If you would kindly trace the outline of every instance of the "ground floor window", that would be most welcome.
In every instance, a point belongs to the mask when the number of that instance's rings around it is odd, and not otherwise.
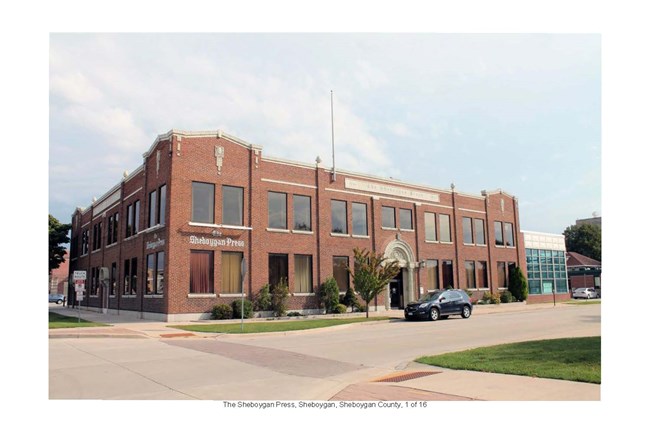
[[[243,257],[243,253],[239,252],[222,252],[221,264],[222,282],[221,292],[225,294],[234,294],[241,293],[241,266]]]
[[[137,273],[138,261],[136,257],[129,259],[124,260],[124,278],[123,295],[133,295],[137,294]]]
[[[288,254],[269,254],[269,285],[272,287],[276,287],[279,283],[283,281],[288,284]]]
[[[505,288],[507,287],[506,274],[506,269],[505,262],[497,262],[497,267],[498,285],[497,283],[498,288]]]
[[[295,271],[294,284],[295,284],[294,291],[298,293],[312,293],[312,255],[295,255],[294,258],[295,259],[294,264]]]
[[[192,250],[190,253],[190,293],[200,294],[209,293],[214,293],[214,255],[213,251],[208,251]]]
[[[345,256],[333,256],[333,276],[337,283],[339,291],[347,291],[349,287],[349,274],[348,270],[349,264],[349,257]]]
[[[487,263],[484,261],[476,261],[476,266],[477,288],[488,288],[488,282]]]
[[[91,268],[91,279],[90,296],[97,296],[98,294],[99,280],[99,267],[95,267]]]
[[[146,294],[164,294],[164,252],[158,252],[158,253],[147,254],[147,277]]]
[[[453,260],[442,260],[442,268],[443,288],[454,287],[453,268]]]
[[[429,290],[436,290],[440,287],[438,285],[439,271],[438,264],[438,260],[427,260],[426,266],[427,274],[427,281],[428,279],[427,288]]]
[[[526,258],[529,294],[553,294],[553,287],[557,293],[568,293],[567,273],[566,266],[565,255],[564,251],[531,249],[526,249]]]
[[[474,261],[466,261],[465,263],[466,279],[466,288],[471,289],[472,289],[476,288],[475,269],[475,265]]]
[[[109,295],[111,296],[115,296],[117,288],[118,275],[117,268],[117,263],[113,262],[111,266],[110,283]]]

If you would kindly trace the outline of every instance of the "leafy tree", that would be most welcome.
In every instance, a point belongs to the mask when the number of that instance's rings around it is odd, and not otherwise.
[[[526,279],[520,267],[516,266],[509,278],[508,286],[508,290],[514,298],[521,302],[527,299],[528,293],[528,287]]]
[[[354,271],[348,267],[348,270],[351,274],[355,289],[365,303],[366,318],[369,316],[369,304],[386,286],[400,271],[399,264],[394,261],[390,261],[382,255],[372,251],[355,247],[354,250]]]
[[[63,224],[50,214],[49,217],[49,274],[54,269],[59,268],[60,264],[65,261],[64,257],[67,250],[60,244],[66,244],[70,242],[68,234],[72,226],[71,224]]]
[[[566,228],[564,232],[565,240],[567,251],[575,252],[599,261],[601,261],[601,227],[596,225],[584,224],[579,226],[575,225]]]
[[[326,313],[333,313],[339,303],[339,289],[336,280],[332,277],[328,277],[322,284],[319,292],[319,296],[321,305],[326,309]]]

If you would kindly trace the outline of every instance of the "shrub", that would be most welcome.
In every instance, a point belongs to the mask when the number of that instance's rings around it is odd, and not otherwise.
[[[519,267],[515,267],[514,271],[510,277],[508,288],[514,298],[521,302],[527,299],[528,293],[528,287],[526,279],[523,274],[523,273]]]
[[[357,306],[356,309],[359,312],[365,312],[366,310],[366,309],[365,305],[361,304]]]
[[[493,294],[490,292],[485,292],[482,299],[483,303],[488,304],[500,304],[501,300],[499,295],[497,294]]]
[[[212,319],[219,320],[232,319],[233,315],[233,310],[231,306],[227,304],[218,304],[213,307],[212,312]]]
[[[287,313],[287,316],[290,317],[295,317],[302,316],[302,314],[300,312],[295,311]]]
[[[289,297],[289,291],[286,279],[282,278],[279,283],[272,288],[271,293],[271,304],[273,312],[276,317],[281,317],[286,315],[287,305],[286,306],[288,295]]]
[[[319,299],[321,306],[326,309],[326,313],[333,313],[335,309],[339,303],[339,289],[335,279],[329,276],[321,286],[319,293]]]
[[[270,291],[270,287],[269,284],[265,284],[257,295],[255,299],[254,309],[257,311],[267,311],[271,309],[272,305],[272,299]]]
[[[242,301],[240,298],[232,302],[232,314],[233,318],[242,318],[242,311],[241,307]],[[253,317],[253,305],[251,301],[247,299],[244,299],[244,318],[249,318]]]
[[[356,294],[352,288],[353,287],[348,287],[348,288],[340,303],[352,308],[352,312],[356,307],[358,310],[359,304]]]
[[[513,302],[514,299],[512,295],[509,291],[506,290],[500,294],[500,299],[501,303],[509,303]]]
[[[337,304],[332,313],[337,314],[343,314],[347,312],[347,306],[343,304]]]

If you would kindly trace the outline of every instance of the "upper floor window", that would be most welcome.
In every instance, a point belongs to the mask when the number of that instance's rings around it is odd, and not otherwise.
[[[515,246],[513,227],[512,223],[504,223],[505,241],[505,245],[508,246]]]
[[[139,232],[139,220],[140,206],[140,202],[141,201],[137,200],[131,204],[127,206],[127,215],[126,236],[127,238],[136,234]]]
[[[368,236],[367,217],[367,205],[363,203],[352,203],[352,235]]]
[[[425,239],[428,241],[437,241],[436,226],[436,218],[435,213],[424,212],[425,232]]]
[[[485,231],[484,220],[482,219],[475,219],[473,220],[474,224],[475,242],[478,245],[484,245],[486,244],[485,235]]]
[[[287,197],[286,193],[270,192],[268,194],[268,227],[278,229],[287,229]]]
[[[107,235],[107,245],[110,245],[116,243],[118,239],[119,221],[119,213],[115,213],[109,216],[108,220]]]
[[[89,230],[85,230],[82,232],[81,245],[81,255],[84,255],[88,253],[89,249]]]
[[[157,224],[156,220],[157,204],[157,190],[154,190],[149,193],[149,212],[148,216],[147,227],[152,227]]]
[[[226,186],[222,186],[222,223],[228,225],[243,226],[243,207],[244,191],[242,187]]]
[[[294,230],[311,231],[311,197],[307,196],[297,195],[293,195],[293,226]]]
[[[347,223],[347,204],[345,201],[333,200],[331,202],[331,211],[332,229],[332,233],[348,234]]]
[[[214,184],[198,182],[192,182],[192,211],[191,222],[214,224],[214,206],[215,188]]]
[[[412,210],[408,209],[399,209],[400,224],[400,228],[403,229],[409,229],[409,230],[413,229],[412,212]]]
[[[499,246],[503,246],[504,244],[503,232],[502,223],[499,221],[495,221],[494,223],[495,239],[495,245]]]
[[[445,214],[439,214],[440,237],[440,242],[452,242],[451,233],[451,227],[450,216]]]
[[[102,242],[102,224],[103,223],[99,222],[93,226],[93,251],[101,248]]]
[[[395,208],[386,206],[382,206],[382,228],[396,228],[395,213]]]
[[[463,242],[466,244],[473,244],[472,219],[468,217],[464,217],[462,218],[463,230]]]

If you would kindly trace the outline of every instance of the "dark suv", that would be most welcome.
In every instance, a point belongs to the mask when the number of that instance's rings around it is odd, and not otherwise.
[[[404,311],[405,319],[407,320],[425,317],[433,321],[453,315],[457,314],[464,318],[470,318],[472,311],[472,304],[470,298],[464,291],[455,289],[444,290],[440,290],[427,293],[416,302],[412,302],[407,305]]]

